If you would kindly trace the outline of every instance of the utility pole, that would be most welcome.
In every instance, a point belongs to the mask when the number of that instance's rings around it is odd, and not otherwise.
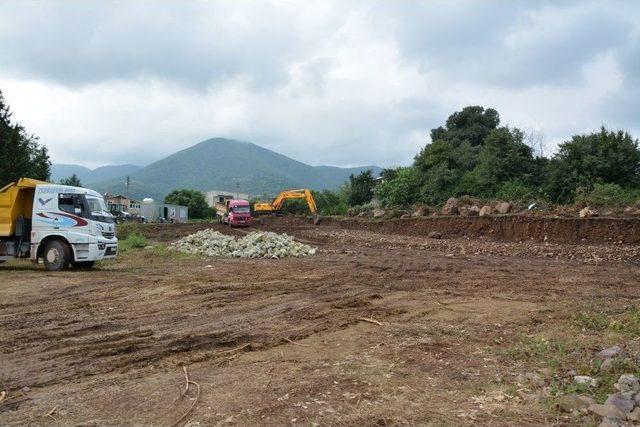
[[[126,192],[125,196],[129,197],[128,196],[129,192],[130,180],[130,176],[126,176],[125,182]]]

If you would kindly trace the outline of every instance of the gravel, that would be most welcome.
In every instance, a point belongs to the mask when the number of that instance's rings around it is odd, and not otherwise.
[[[308,245],[297,242],[289,235],[270,232],[252,232],[241,238],[225,235],[212,229],[205,229],[185,237],[170,245],[169,249],[189,254],[197,254],[212,257],[264,258],[302,257],[315,254],[317,249]]]

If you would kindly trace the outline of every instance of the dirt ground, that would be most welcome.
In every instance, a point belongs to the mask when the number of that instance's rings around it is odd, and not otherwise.
[[[555,405],[562,395],[578,391],[602,400],[619,372],[639,369],[635,358],[601,375],[592,355],[601,348],[618,343],[630,355],[640,355],[640,261],[637,245],[593,243],[582,245],[539,242],[506,242],[464,237],[433,239],[409,233],[383,233],[332,222],[316,227],[299,220],[273,219],[256,228],[291,233],[299,240],[320,248],[316,255],[298,259],[221,259],[182,255],[166,250],[166,244],[198,229],[211,227],[227,233],[246,233],[215,224],[142,226],[153,248],[135,249],[124,244],[118,260],[98,264],[94,270],[51,273],[24,260],[0,265],[0,389],[9,393],[0,406],[0,425],[400,425],[404,424],[507,425],[574,424],[597,423],[591,416],[561,412]],[[575,373],[598,376],[601,387],[577,391],[571,381]],[[535,373],[541,381],[522,382],[522,374]],[[192,382],[185,393],[184,366]]]

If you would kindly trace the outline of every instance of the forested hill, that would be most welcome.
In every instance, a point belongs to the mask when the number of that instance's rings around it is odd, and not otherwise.
[[[325,166],[311,166],[251,143],[221,138],[214,138],[202,142],[164,158],[130,174],[129,195],[137,198],[150,197],[160,200],[171,190],[183,188],[201,190],[235,190],[239,188],[241,192],[257,195],[264,194],[275,194],[286,188],[335,189],[347,181],[351,174],[357,174],[366,169],[372,169],[376,176],[382,169],[373,165],[354,168],[345,168]],[[101,192],[126,193],[124,180],[120,178],[93,184],[93,188]]]

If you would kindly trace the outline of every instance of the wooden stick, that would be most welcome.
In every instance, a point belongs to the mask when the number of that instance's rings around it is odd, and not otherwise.
[[[58,421],[53,415],[56,411],[57,410],[57,406],[55,406],[47,413],[43,416],[53,419],[57,426],[59,424]]]
[[[283,339],[288,342],[292,344],[304,347],[310,347],[310,345],[296,342],[286,337],[283,338]]]
[[[171,426],[174,427],[180,424],[191,412],[194,408],[197,403],[200,396],[200,386],[197,382],[191,381],[189,381],[188,384],[192,384],[197,387],[196,388],[197,391],[196,396],[188,410]]]
[[[375,324],[381,326],[384,324],[374,319],[370,318],[360,317],[362,318],[358,318],[358,320]]]

